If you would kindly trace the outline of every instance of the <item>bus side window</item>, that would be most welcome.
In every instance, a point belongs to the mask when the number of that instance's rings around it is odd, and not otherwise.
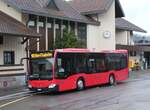
[[[96,58],[96,71],[98,72],[102,72],[106,71],[106,69],[105,60],[103,59],[98,58],[97,60]]]
[[[120,59],[121,67],[121,69],[127,68],[128,64],[127,63],[127,56],[126,55],[122,55]]]
[[[60,58],[57,59],[58,69],[59,74],[60,73],[64,73],[65,71],[63,67],[62,66],[62,59]]]
[[[108,70],[120,70],[120,59],[119,55],[113,54],[108,54],[107,58],[107,62]]]
[[[87,68],[86,67],[86,54],[77,53],[76,56],[76,61],[74,66],[76,69],[76,73],[85,73]]]
[[[88,59],[88,72],[91,73],[95,73],[96,72],[95,69],[95,59]]]
[[[96,54],[94,53],[92,53],[88,55],[87,62],[87,67],[88,71],[86,71],[90,74],[96,73]]]

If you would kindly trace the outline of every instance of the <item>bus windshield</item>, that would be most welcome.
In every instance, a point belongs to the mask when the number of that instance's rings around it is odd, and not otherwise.
[[[36,59],[32,59],[31,62],[31,75],[29,77],[30,80],[38,80],[36,79],[45,80],[51,80],[52,78],[52,70],[54,62],[54,58],[40,58]]]

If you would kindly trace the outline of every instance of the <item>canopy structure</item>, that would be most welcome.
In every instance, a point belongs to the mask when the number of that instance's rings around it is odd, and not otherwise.
[[[41,35],[32,30],[28,28],[22,23],[13,18],[6,14],[1,11],[0,12],[0,35],[4,35],[2,36],[6,35],[12,37],[20,37],[33,38],[37,38],[41,36]]]

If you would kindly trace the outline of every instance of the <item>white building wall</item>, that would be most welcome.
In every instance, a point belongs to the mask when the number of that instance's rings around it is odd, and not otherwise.
[[[110,8],[106,13],[102,14],[101,13],[98,17],[100,18],[98,18],[101,23],[100,22],[100,26],[91,25],[87,25],[87,45],[88,49],[92,49],[97,51],[104,50],[115,50],[115,43],[116,45],[115,40],[115,1]],[[110,38],[104,38],[103,34],[105,34],[103,33],[107,31],[109,31],[111,34]]]
[[[4,1],[0,0],[0,11],[1,11],[16,19],[21,22],[22,20],[22,16],[21,12],[16,9],[13,7],[7,5]]]
[[[128,45],[134,45],[133,36],[131,32],[129,31],[127,32],[128,40]]]
[[[1,64],[0,69],[0,71],[2,70],[21,69],[21,68],[24,70],[18,71],[4,71],[0,72],[0,74],[0,75],[13,74],[11,75],[16,74],[20,74],[21,72],[21,74],[26,72],[26,63],[24,62],[23,61],[24,65],[20,66],[15,66],[15,65],[13,66],[3,66],[4,64],[4,60],[3,62],[4,58],[4,54],[3,56],[4,51],[14,51],[15,53],[15,64],[17,64],[17,65],[21,63],[20,62],[21,58],[25,58],[26,57],[25,44],[23,45],[21,44],[22,38],[18,37],[14,37],[8,36],[10,37],[5,36],[3,37],[4,39],[3,43],[4,44],[0,45],[0,66]]]
[[[3,37],[4,39],[3,45],[0,45],[0,59],[1,57],[0,61],[0,65],[3,65],[3,51],[14,51],[15,53],[15,64],[20,64],[20,60],[21,58],[26,56],[25,47],[25,45],[21,45],[22,38],[18,37],[4,37],[6,36]]]
[[[5,35],[4,40],[4,44],[2,45],[0,45],[0,89],[3,88],[8,88],[19,87],[25,85],[25,77],[24,73],[28,72],[27,71],[27,64],[25,60],[23,63],[25,65],[19,65],[20,63],[21,58],[26,57],[25,46],[27,44],[21,45],[22,38],[20,37],[10,37],[12,36],[6,37]],[[22,22],[22,14],[19,10],[14,7],[12,7],[8,5],[4,2],[6,0],[0,0],[0,11],[1,11],[17,20],[21,22]],[[3,57],[3,52],[5,51],[14,51],[15,53],[15,63],[16,65],[8,66],[2,64],[4,64]],[[11,75],[12,76],[7,76],[7,75]]]
[[[123,30],[116,30],[116,44],[127,45],[128,43],[128,32]]]
[[[118,30],[117,28],[116,33],[116,44],[125,45],[134,45],[133,38],[133,37],[130,31],[122,30]]]

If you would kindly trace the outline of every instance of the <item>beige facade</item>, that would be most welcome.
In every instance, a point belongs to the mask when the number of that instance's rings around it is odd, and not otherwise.
[[[0,75],[5,75],[10,74],[8,75],[12,74],[10,75],[17,74],[22,74],[26,72],[26,64],[27,63],[23,62],[25,64],[21,65],[20,66],[20,62],[21,58],[22,58],[26,57],[25,44],[23,45],[21,44],[22,38],[22,37],[7,36],[3,36],[3,44],[0,45],[0,66],[1,64],[0,69]],[[12,17],[17,20],[21,22],[22,20],[22,15],[20,11],[13,7],[12,7],[4,2],[5,1],[0,0],[0,11],[1,11]],[[4,63],[4,51],[14,51],[14,56],[15,62],[14,62],[15,64],[11,66],[12,65],[8,66],[5,66]]]
[[[18,9],[7,4],[2,0],[0,0],[0,10],[2,19],[1,19],[3,22],[4,18],[2,17],[6,17],[6,27],[4,24],[4,29],[2,28],[1,34],[0,36],[2,41],[3,38],[3,42],[1,42],[0,47],[0,89],[3,88],[9,88],[16,87],[20,86],[25,85],[25,74],[27,71],[27,65],[26,60],[21,61],[22,58],[26,58],[26,43],[22,44],[20,43],[23,41],[23,37],[26,37],[26,33],[27,29],[29,33],[30,30],[28,29],[20,23],[17,21],[22,22],[22,13]],[[9,64],[5,62],[11,62],[10,59],[13,60],[14,63]],[[27,33],[30,35],[27,37],[31,36],[32,38],[32,34]],[[12,26],[13,24],[15,27],[13,30]],[[11,51],[14,55],[10,55]],[[1,13],[5,13],[6,15],[2,16],[4,15]],[[20,28],[20,30],[14,30],[16,29],[17,29]],[[10,27],[8,26],[9,24],[10,22]],[[10,32],[6,33],[5,32],[9,31]],[[15,35],[12,35],[11,37],[11,33]],[[12,31],[9,29],[12,28]],[[20,33],[20,32],[24,32],[25,33]],[[3,34],[3,30],[4,32],[5,34]],[[14,20],[15,18],[17,20]],[[13,17],[14,19],[12,19]],[[1,26],[3,26],[2,24]],[[6,54],[7,52],[7,56]],[[5,61],[4,59],[5,57]],[[8,15],[10,16],[7,16]],[[9,20],[11,21],[8,21]],[[23,36],[20,36],[21,35]]]
[[[21,37],[3,36],[3,44],[0,45],[0,89],[3,88],[7,88],[18,87],[24,85],[25,85],[25,73],[27,72],[27,68],[26,61],[24,60],[21,65],[21,62],[20,64],[21,58],[22,58],[26,57],[25,44],[23,46],[21,43],[22,39]],[[4,62],[4,52],[14,52],[14,64],[9,65],[5,65]]]
[[[131,31],[121,30],[117,29],[116,32],[116,44],[125,45],[134,45],[133,38]]]
[[[8,36],[10,37],[3,36],[3,44],[0,45],[0,66],[1,64],[0,69],[0,75],[13,74],[22,74],[26,72],[26,67],[25,69],[26,65],[24,61],[23,63],[25,64],[22,65],[20,64],[21,58],[25,58],[26,57],[25,44],[23,45],[21,44],[22,38],[18,37],[12,37]],[[15,63],[14,65],[10,65],[6,66],[4,64],[4,52],[6,51],[13,51],[14,53],[14,61],[15,59],[14,63]]]
[[[134,45],[133,39],[132,38],[131,31],[124,30],[116,29],[116,44],[119,45]],[[133,53],[137,54],[134,56],[129,55],[129,57],[130,67],[134,67],[134,63],[137,62],[139,63],[140,61],[140,53],[138,52],[135,53],[133,50],[132,54]],[[131,52],[128,53],[130,54]]]
[[[126,45],[124,46],[128,45],[129,46],[133,46],[134,48],[134,43],[133,38],[132,31],[123,30],[117,29],[116,30],[116,44],[119,45]],[[129,51],[129,68],[132,69],[135,67],[135,63],[138,63],[141,69],[145,68],[144,67],[144,63],[142,62],[145,62],[145,59],[143,55],[144,53],[142,51],[138,51],[134,50],[133,51]]]
[[[121,30],[116,30],[116,44],[127,45],[128,44],[128,40],[127,42],[128,39],[128,36],[127,31]]]
[[[107,12],[103,14],[99,14],[98,16],[98,20],[100,23],[100,25],[99,26],[93,25],[88,25],[87,28],[87,46],[89,49],[98,51],[103,50],[115,50],[115,1]]]

